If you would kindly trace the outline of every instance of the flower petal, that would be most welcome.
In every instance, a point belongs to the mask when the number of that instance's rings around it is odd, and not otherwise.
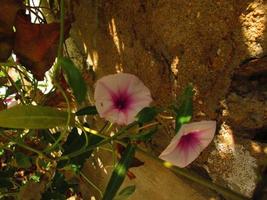
[[[184,124],[176,135],[171,141],[165,150],[161,153],[159,157],[164,160],[169,162],[179,167],[185,167],[197,158],[200,154],[208,145],[212,140],[214,136],[216,128],[216,121],[202,121],[200,122],[196,122],[192,123]]]
[[[177,146],[182,135],[178,132],[171,141],[170,143],[161,154],[160,156],[164,156],[170,154],[174,151]]]
[[[185,149],[177,147],[171,153],[163,155],[161,154],[159,157],[164,160],[169,162],[176,166],[181,167],[181,168],[185,167],[193,161],[199,156],[201,152],[201,148],[200,145],[192,145]]]
[[[201,122],[196,122],[185,124],[182,126],[181,130],[183,133],[183,135],[193,132],[197,132],[198,133],[197,136],[198,137],[200,142],[203,149],[207,147],[208,145],[212,140],[214,136],[216,129],[216,121],[199,121]]]
[[[150,104],[152,100],[150,92],[148,88],[135,76],[131,74],[123,73],[118,73],[120,74],[109,75],[102,78],[98,80],[96,84],[94,97],[96,103],[96,107],[101,117],[113,122],[120,124],[128,124],[134,121],[137,114],[142,109]]]

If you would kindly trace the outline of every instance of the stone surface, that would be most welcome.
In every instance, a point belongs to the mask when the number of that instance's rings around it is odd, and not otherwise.
[[[246,80],[246,85],[253,85],[252,89],[243,85],[244,81],[233,81],[234,74],[242,67],[243,62],[252,58],[258,58],[266,55],[267,42],[266,37],[267,33],[266,24],[267,1],[261,0],[220,0],[216,1],[208,0],[155,0],[151,1],[135,0],[107,0],[103,1],[97,0],[92,1],[80,0],[80,5],[75,7],[75,13],[76,21],[73,27],[72,35],[88,66],[92,65],[96,79],[104,75],[121,71],[136,74],[151,89],[154,103],[161,106],[168,105],[176,99],[188,83],[193,83],[196,93],[194,104],[194,120],[212,119],[217,120],[219,126],[216,141],[191,165],[201,165],[207,169],[214,181],[231,188],[246,195],[251,196],[258,180],[256,176],[260,169],[259,160],[265,152],[257,153],[252,147],[255,143],[261,150],[265,145],[249,140],[254,138],[255,132],[260,132],[266,125],[266,90],[260,90],[256,83]],[[155,140],[156,152],[160,152],[173,136],[166,133],[159,133]],[[234,146],[225,146],[224,134],[229,134],[229,129],[237,142]],[[146,176],[150,177],[149,171],[141,170],[147,183],[153,184]],[[156,198],[157,192],[162,186],[154,188],[153,192],[147,199]],[[171,180],[180,181],[173,177],[162,185],[172,188]],[[146,190],[150,185],[142,186],[140,195],[146,195]],[[171,196],[165,200],[183,198]],[[91,85],[94,80],[87,80]]]
[[[219,182],[223,184],[227,183],[226,185],[232,189],[241,193],[249,197],[251,197],[255,188],[258,177],[256,172],[257,166],[257,162],[255,157],[250,154],[250,150],[247,145],[241,142],[236,142],[234,139],[233,132],[229,126],[225,124],[222,124],[219,133],[214,140],[215,148],[210,154],[208,160],[207,169],[209,173],[215,182]]]

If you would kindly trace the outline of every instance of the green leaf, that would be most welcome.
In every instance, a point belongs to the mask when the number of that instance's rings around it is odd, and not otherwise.
[[[67,112],[61,111],[51,107],[36,106],[30,105],[19,105],[8,109],[4,110],[0,112],[0,127],[11,128],[37,129],[45,129],[52,128],[60,126],[65,126],[67,122],[68,114]],[[70,123],[73,124],[74,120],[74,116],[72,114]]]
[[[16,172],[16,168],[12,167],[13,168],[8,168],[2,171],[0,171],[0,177],[2,178],[6,178],[13,177],[15,172]]]
[[[70,188],[75,190],[73,191],[76,192],[75,188],[73,187],[77,184],[68,183],[65,179],[65,176],[61,173],[58,171],[56,171],[55,175],[52,181],[52,183],[43,194],[42,196],[42,200],[65,200],[67,199],[66,195],[70,189]]]
[[[137,120],[138,122],[143,124],[146,123],[150,122],[151,121],[157,116],[158,112],[158,110],[154,107],[146,107],[142,109],[137,115]]]
[[[129,198],[135,191],[136,187],[135,185],[130,185],[132,186],[129,186],[121,190],[118,195],[113,199],[115,200],[125,200]]]
[[[22,80],[18,80],[14,83],[15,85],[16,86],[13,85],[7,88],[5,95],[5,98],[12,94],[19,92],[17,90],[17,88],[20,89],[22,88],[21,81]]]
[[[4,178],[0,177],[0,188],[12,188],[13,186],[13,184],[11,180],[7,178]]]
[[[64,194],[68,191],[69,187],[68,183],[65,180],[65,176],[57,171],[52,181],[52,183],[50,187],[52,189],[47,188],[47,189],[42,196],[42,200],[65,200],[66,198],[66,196]]]
[[[90,106],[83,108],[78,111],[75,113],[77,116],[88,115],[94,115],[98,114],[98,113],[95,106]]]
[[[174,107],[174,109],[176,116],[175,122],[176,126],[175,127],[175,131],[178,132],[182,125],[183,124],[190,122],[191,119],[193,114],[193,94],[194,96],[193,88],[190,84],[185,90],[181,97],[180,101],[180,105],[179,108]]]
[[[80,71],[77,68],[74,63],[70,59],[66,58],[59,58],[59,63],[64,71],[67,77],[68,84],[69,84],[72,90],[74,95],[79,103],[81,103],[85,99],[87,91],[86,83],[85,82]]]
[[[56,191],[64,194],[68,189],[69,187],[68,183],[65,180],[65,176],[59,172],[57,171],[53,180],[52,184],[52,188],[55,189],[56,189]]]
[[[24,154],[20,152],[16,152],[15,155],[16,162],[19,167],[24,168],[28,168],[32,165],[29,157]]]
[[[123,182],[128,169],[131,163],[135,153],[135,146],[129,143],[125,150],[120,161],[116,164],[115,169],[114,169],[108,184],[107,186],[102,200],[109,200],[113,199],[120,187]]]
[[[41,174],[37,172],[34,174],[30,175],[29,179],[33,181],[38,183],[39,181],[40,183],[41,175]]]
[[[64,151],[63,156],[77,151],[81,149],[87,150],[85,149],[89,148],[92,145],[94,145],[100,142],[102,139],[101,137],[91,134],[85,133],[79,134],[77,128],[73,128],[71,132],[68,136],[67,140],[62,147],[63,147]],[[86,160],[88,158],[91,156],[92,151],[88,152],[86,152],[78,156],[73,158],[70,160],[67,161],[69,162],[63,161],[59,162],[58,166],[61,167],[63,167],[67,165],[74,165],[83,166],[83,164]],[[88,143],[86,146],[86,138],[85,134],[87,134]]]

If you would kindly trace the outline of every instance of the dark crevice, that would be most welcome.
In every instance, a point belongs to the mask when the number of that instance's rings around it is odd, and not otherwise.
[[[267,143],[267,126],[265,127],[264,127],[260,129],[258,129],[252,130],[253,135],[254,135],[252,139],[253,140],[258,141],[256,142]]]
[[[267,56],[259,58],[255,58],[244,61],[235,71],[233,75],[231,85],[228,93],[226,97],[226,102],[228,109],[230,113],[238,111],[237,117],[239,117],[242,119],[248,119],[242,123],[238,123],[233,119],[229,118],[225,119],[227,122],[235,131],[236,136],[243,137],[241,138],[250,139],[262,143],[267,143],[267,121],[265,117],[264,111],[267,100]],[[255,107],[255,105],[262,105],[262,107]]]
[[[266,200],[267,198],[267,169],[266,166],[261,176],[261,180],[260,181],[257,185],[253,195],[252,200]]]

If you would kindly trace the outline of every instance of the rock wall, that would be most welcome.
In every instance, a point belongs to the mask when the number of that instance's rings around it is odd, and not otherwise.
[[[266,93],[267,89],[266,80],[267,71],[263,61],[249,63],[250,59],[264,57],[267,51],[266,25],[267,1],[261,0],[161,0],[90,0],[80,0],[74,9],[76,21],[73,27],[72,36],[84,58],[85,64],[84,69],[94,70],[97,79],[104,75],[121,71],[136,74],[151,90],[155,105],[169,105],[182,91],[188,83],[193,83],[196,93],[194,104],[194,120],[212,119],[218,121],[218,129],[216,139],[191,166],[200,166],[206,169],[212,179],[216,182],[229,187],[251,197],[256,185],[261,167],[259,160],[265,156],[266,146],[262,141],[258,140],[258,135],[262,135],[267,126]],[[155,152],[160,152],[168,143],[172,135],[162,133],[157,136],[151,145]],[[172,188],[166,180],[154,191],[163,186]],[[145,199],[160,199],[152,195]],[[165,196],[166,200],[175,198],[171,196]],[[92,84],[93,80],[88,79],[88,83]],[[149,175],[144,170],[144,176]],[[171,179],[177,179],[173,175]]]

